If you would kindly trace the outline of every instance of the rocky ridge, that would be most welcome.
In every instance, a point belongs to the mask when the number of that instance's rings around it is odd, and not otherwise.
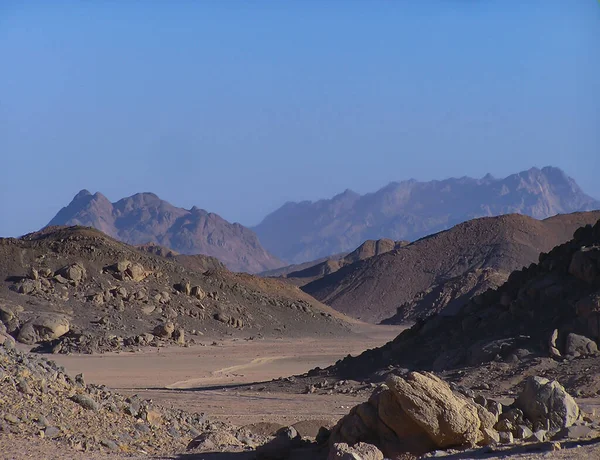
[[[447,306],[453,313],[474,295],[502,284],[511,272],[537,261],[540,253],[549,251],[554,247],[569,240],[574,231],[581,226],[595,223],[600,217],[600,211],[555,216],[541,221],[523,215],[512,215],[475,219],[458,225],[449,230],[435,234],[382,254],[345,266],[336,272],[303,286],[303,290],[317,299],[348,315],[370,322],[379,322],[395,316],[394,321],[415,320],[436,312],[443,312]]]
[[[161,346],[171,343],[182,345],[197,343],[206,338],[240,337],[249,338],[286,334],[290,336],[348,334],[347,322],[337,312],[317,302],[295,287],[281,282],[222,270],[194,271],[186,268],[177,260],[154,255],[116,241],[93,229],[76,227],[68,228],[52,228],[17,239],[0,239],[0,320],[11,336],[26,344],[39,344],[46,350],[54,352],[98,352],[145,346]]]
[[[92,194],[86,190],[82,190],[73,199],[69,205],[61,209],[48,225],[87,226],[95,228],[116,239],[132,245],[144,245],[148,243],[156,243],[182,254],[201,254],[215,257],[231,270],[254,273],[279,267],[284,264],[266,251],[261,245],[253,231],[237,223],[229,223],[218,215],[196,207],[188,210],[174,206],[151,193],[139,193],[112,203],[101,193]]]

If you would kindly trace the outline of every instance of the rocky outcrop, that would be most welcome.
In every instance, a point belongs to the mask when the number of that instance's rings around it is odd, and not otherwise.
[[[174,344],[185,346],[200,342],[204,334],[212,338],[244,334],[279,335],[285,330],[286,335],[346,334],[346,325],[331,309],[319,303],[295,287],[276,280],[260,278],[246,274],[236,274],[222,268],[214,271],[193,271],[179,264],[178,260],[140,251],[90,228],[73,227],[47,229],[17,239],[0,239],[0,319],[7,334],[29,344],[37,344],[36,350],[55,353],[98,353],[151,346],[158,347]],[[58,313],[69,320],[68,328],[51,323]]]
[[[459,448],[504,443],[511,443],[515,441],[540,442],[554,437],[558,438],[580,434],[587,436],[595,430],[588,425],[582,424],[581,412],[577,404],[558,382],[536,377],[529,378],[522,392],[512,406],[507,406],[475,394],[474,398],[452,390],[449,385],[431,373],[411,372],[403,376],[390,376],[383,385],[376,389],[367,402],[356,406],[336,424],[329,436],[330,458],[357,458],[334,456],[353,454],[358,447],[363,449],[370,444],[376,446],[387,458],[396,458],[406,453],[418,455],[438,449]],[[566,430],[577,423],[577,429]]]
[[[73,377],[53,362],[34,354],[26,354],[0,343],[0,436],[17,439],[45,438],[57,442],[62,450],[62,458],[73,458],[77,450],[95,458],[104,458],[110,451],[138,453],[153,457],[166,457],[175,452],[184,451],[189,440],[203,434],[217,431],[225,434],[238,446],[242,445],[241,439],[248,440],[248,434],[220,421],[210,421],[202,414],[182,411],[161,406],[135,396],[125,396],[101,386],[86,383],[82,374]]]

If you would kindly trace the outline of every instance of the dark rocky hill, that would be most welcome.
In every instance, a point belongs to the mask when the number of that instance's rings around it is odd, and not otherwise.
[[[363,379],[377,374],[381,375],[395,368],[422,369],[441,371],[472,366],[475,373],[488,372],[487,379],[478,381],[493,384],[490,370],[499,374],[511,371],[513,385],[532,373],[542,370],[548,375],[561,373],[566,384],[577,387],[581,393],[593,396],[600,390],[598,343],[600,335],[600,220],[594,226],[588,225],[577,230],[571,240],[539,256],[539,263],[512,272],[506,283],[496,290],[489,290],[473,299],[452,316],[435,315],[418,323],[381,348],[369,350],[357,357],[347,357],[325,371],[316,371],[312,374],[335,375],[341,378]],[[456,373],[455,377],[465,374],[465,370]]]
[[[395,321],[418,318],[443,309],[450,304],[454,310],[466,302],[473,295],[501,284],[512,271],[535,262],[539,255],[568,240],[576,229],[584,225],[596,222],[600,217],[600,211],[555,216],[541,221],[522,215],[509,215],[471,220],[458,225],[449,230],[435,234],[389,252],[348,265],[333,273],[304,286],[305,292],[346,314],[369,322],[378,322],[396,315]]]
[[[215,257],[225,264],[230,270],[254,273],[279,267],[283,264],[263,248],[254,233],[247,228],[237,223],[229,223],[218,215],[195,207],[188,210],[174,206],[151,193],[139,193],[112,203],[101,193],[92,194],[86,190],[82,190],[74,198],[69,205],[60,210],[50,222],[49,226],[62,225],[77,225],[93,227],[112,237],[133,245],[143,245],[149,243],[156,243],[182,254],[201,254]]]
[[[600,209],[600,202],[586,195],[573,180],[558,168],[546,167],[542,169],[534,168],[500,179],[488,175],[479,180],[467,177],[425,182],[412,180],[392,183],[373,193],[361,195],[349,190],[332,198],[312,202],[288,203],[268,216],[254,229],[266,249],[281,259],[293,263],[301,263],[334,254],[353,250],[365,240],[386,238],[413,241],[429,234],[447,229],[457,224],[474,218],[513,213],[518,213],[541,219],[557,214]]]

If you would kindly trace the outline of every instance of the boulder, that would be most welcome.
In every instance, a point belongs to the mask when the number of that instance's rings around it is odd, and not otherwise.
[[[42,289],[41,281],[37,280],[25,279],[17,285],[17,289],[18,293],[23,294],[34,294]]]
[[[584,336],[572,333],[567,336],[565,351],[567,355],[578,356],[595,355],[598,351],[598,347],[596,343],[592,340]]]
[[[236,437],[224,430],[215,430],[213,431],[208,431],[201,434],[192,440],[187,446],[187,450],[196,450],[205,451],[230,447],[240,447],[242,444]]]
[[[331,448],[327,460],[383,460],[385,455],[374,445],[361,442],[351,446],[345,443],[336,443]]]
[[[154,335],[163,338],[170,338],[174,331],[175,331],[175,327],[173,323],[171,322],[165,322],[167,323],[157,325],[154,329],[153,332]]]
[[[48,314],[30,319],[21,327],[17,336],[18,341],[25,344],[33,344],[44,341],[53,340],[60,337],[70,331],[70,322],[65,316],[57,314]]]
[[[277,431],[275,438],[267,443],[260,446],[255,450],[257,454],[256,458],[260,460],[283,460],[288,458],[290,453],[293,448],[298,447],[301,443],[301,439],[294,427],[283,427]]]
[[[191,295],[199,300],[203,300],[206,296],[206,294],[202,289],[200,286],[193,286],[191,289]]]
[[[144,280],[150,273],[146,271],[142,265],[138,263],[133,263],[125,270],[125,274],[133,281],[138,282]]]
[[[526,380],[524,389],[515,402],[514,406],[520,409],[528,420],[534,424],[539,423],[548,423],[551,430],[559,430],[562,428],[571,426],[579,419],[580,413],[579,407],[575,401],[558,382],[535,376],[537,377],[531,377]]]
[[[72,281],[75,283],[78,283],[84,280],[86,276],[86,270],[84,266],[79,262],[77,262],[63,267],[56,272],[56,275],[59,275],[67,280]]]
[[[600,266],[598,262],[600,259],[600,247],[593,246],[591,247],[583,247],[573,254],[569,268],[569,273],[574,276],[584,281],[589,284],[594,284],[598,282],[600,278]]]
[[[174,288],[185,295],[189,296],[191,293],[191,288],[192,290],[190,283],[187,281],[181,281],[181,282],[175,285]]]
[[[405,377],[390,376],[386,383],[395,396],[399,404],[412,420],[422,428],[438,447],[445,447],[467,445],[475,445],[484,438],[480,430],[481,424],[475,404],[455,395],[447,383],[430,373],[423,373],[411,372]]]
[[[179,328],[179,329],[174,330],[171,335],[172,335],[172,339],[178,344],[181,345],[185,345],[185,332],[183,328]]]
[[[15,345],[15,341],[13,337],[4,332],[0,332],[0,346],[3,346],[9,348],[13,348]]]

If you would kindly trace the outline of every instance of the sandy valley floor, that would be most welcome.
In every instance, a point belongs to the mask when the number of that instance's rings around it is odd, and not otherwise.
[[[395,337],[402,328],[395,326],[377,326],[362,324],[356,326],[358,334],[342,339],[278,339],[217,341],[215,346],[211,339],[201,340],[204,345],[185,348],[151,349],[132,353],[93,355],[55,355],[51,357],[73,374],[83,373],[86,381],[106,385],[123,393],[134,393],[162,404],[205,413],[213,418],[227,420],[237,425],[266,421],[288,424],[311,419],[335,421],[348,412],[349,408],[357,403],[356,397],[347,395],[300,395],[260,391],[260,384],[256,385],[257,391],[238,393],[233,387],[237,384],[268,381],[272,379],[303,373],[317,366],[324,367],[349,354],[357,354],[368,348],[379,346]]]

